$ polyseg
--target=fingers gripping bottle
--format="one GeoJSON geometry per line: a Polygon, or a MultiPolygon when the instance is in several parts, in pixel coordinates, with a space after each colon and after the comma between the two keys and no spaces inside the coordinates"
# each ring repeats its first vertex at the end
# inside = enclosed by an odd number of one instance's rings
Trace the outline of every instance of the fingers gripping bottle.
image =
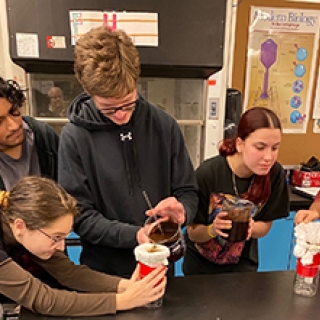
{"type": "MultiPolygon", "coordinates": [[[[164,265],[168,265],[168,258],[170,254],[169,250],[166,246],[157,244],[145,243],[136,247],[134,251],[135,256],[140,268],[140,278],[142,279],[159,266],[164,265]]],[[[144,307],[151,308],[158,308],[162,306],[162,298],[161,298],[153,302],[149,303],[144,307]]]]}
{"type": "Polygon", "coordinates": [[[303,265],[300,258],[297,259],[297,264],[295,277],[294,282],[294,292],[297,294],[309,297],[315,296],[318,290],[319,282],[319,272],[320,258],[320,254],[314,255],[312,263],[307,265],[303,265]]]}

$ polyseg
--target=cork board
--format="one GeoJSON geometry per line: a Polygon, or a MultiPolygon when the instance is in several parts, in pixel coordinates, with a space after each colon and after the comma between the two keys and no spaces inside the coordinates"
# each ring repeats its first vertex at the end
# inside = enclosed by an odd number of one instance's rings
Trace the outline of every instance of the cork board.
{"type": "MultiPolygon", "coordinates": [[[[314,10],[320,10],[320,3],[318,4],[299,2],[290,2],[283,0],[270,0],[267,2],[264,0],[244,0],[238,5],[235,38],[234,61],[233,72],[232,87],[238,89],[244,94],[245,89],[246,60],[248,40],[248,30],[251,6],[289,8],[298,8],[314,10]]],[[[303,134],[284,134],[282,141],[278,161],[284,165],[295,165],[307,160],[312,156],[320,157],[320,134],[313,134],[313,127],[314,121],[312,118],[312,107],[310,109],[309,122],[307,128],[307,133],[303,134]]],[[[315,90],[317,77],[316,73],[312,92],[311,105],[312,105],[315,97],[315,90]]],[[[317,60],[316,72],[318,72],[319,66],[319,56],[317,60]]]]}

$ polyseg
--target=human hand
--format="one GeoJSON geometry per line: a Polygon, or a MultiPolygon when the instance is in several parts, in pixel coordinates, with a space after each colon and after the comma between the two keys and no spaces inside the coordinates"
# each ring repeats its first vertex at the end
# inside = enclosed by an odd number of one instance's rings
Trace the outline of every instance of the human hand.
{"type": "Polygon", "coordinates": [[[165,275],[167,271],[167,268],[163,266],[159,266],[149,274],[140,280],[139,277],[139,267],[136,268],[131,278],[125,291],[116,295],[116,304],[117,310],[126,310],[145,305],[146,304],[157,300],[164,295],[167,281],[167,279],[165,275]]]}
{"type": "Polygon", "coordinates": [[[218,235],[223,237],[227,237],[230,236],[226,233],[221,230],[231,229],[232,225],[232,221],[228,219],[226,219],[226,216],[229,214],[226,212],[220,212],[215,218],[210,228],[210,233],[214,235],[218,235]]]}
{"type": "Polygon", "coordinates": [[[167,217],[174,221],[175,222],[180,224],[184,223],[186,219],[185,214],[185,210],[181,202],[180,202],[174,197],[168,197],[158,203],[155,207],[151,209],[146,211],[147,216],[152,216],[157,214],[163,217],[167,217]]]}
{"type": "Polygon", "coordinates": [[[123,278],[119,281],[117,289],[118,294],[119,293],[123,292],[139,278],[139,274],[140,270],[139,265],[137,264],[135,269],[130,279],[123,278]]]}
{"type": "Polygon", "coordinates": [[[295,218],[295,224],[296,224],[303,223],[301,222],[307,223],[320,218],[319,212],[316,210],[300,210],[296,213],[295,218]]]}
{"type": "Polygon", "coordinates": [[[119,281],[117,289],[117,293],[121,293],[125,291],[130,284],[131,280],[129,279],[123,278],[119,281]]]}
{"type": "Polygon", "coordinates": [[[148,236],[147,237],[148,232],[148,228],[152,227],[148,225],[145,226],[140,228],[136,234],[136,239],[138,243],[139,244],[148,243],[150,242],[148,236]]]}
{"type": "Polygon", "coordinates": [[[249,240],[251,238],[254,225],[254,220],[251,218],[250,217],[249,225],[247,233],[247,237],[246,240],[249,240]]]}

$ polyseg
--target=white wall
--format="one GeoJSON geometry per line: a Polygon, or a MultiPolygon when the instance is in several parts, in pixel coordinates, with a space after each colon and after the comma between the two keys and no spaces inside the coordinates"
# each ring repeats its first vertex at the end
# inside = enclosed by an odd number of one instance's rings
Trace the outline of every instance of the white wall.
{"type": "Polygon", "coordinates": [[[223,138],[225,111],[226,89],[231,87],[233,62],[234,44],[234,38],[237,7],[233,5],[233,0],[227,0],[227,8],[225,26],[224,59],[224,64],[222,70],[211,76],[209,80],[215,80],[215,84],[209,85],[208,84],[207,91],[206,114],[204,155],[204,160],[218,154],[218,147],[219,143],[223,138]],[[214,119],[210,118],[210,106],[212,101],[216,101],[217,105],[218,119],[214,119]]]}
{"type": "Polygon", "coordinates": [[[10,57],[9,52],[9,37],[7,23],[7,15],[6,0],[0,0],[0,76],[6,79],[15,79],[24,89],[26,86],[26,75],[23,69],[13,63],[10,57]]]}

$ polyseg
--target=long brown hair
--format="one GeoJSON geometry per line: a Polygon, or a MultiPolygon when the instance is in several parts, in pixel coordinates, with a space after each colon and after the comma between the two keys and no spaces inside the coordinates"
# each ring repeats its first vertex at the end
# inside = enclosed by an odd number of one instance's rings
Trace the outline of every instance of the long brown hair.
{"type": "Polygon", "coordinates": [[[67,214],[78,215],[77,204],[76,200],[52,180],[35,176],[29,176],[24,178],[23,178],[14,186],[10,192],[1,192],[0,207],[0,211],[4,219],[4,222],[12,222],[18,218],[23,219],[28,229],[33,230],[45,227],[59,218],[67,214]]]}
{"type": "MultiPolygon", "coordinates": [[[[264,107],[253,107],[245,112],[240,119],[236,136],[230,139],[223,140],[219,148],[219,155],[226,156],[237,154],[236,143],[237,138],[244,140],[252,133],[258,129],[264,128],[279,129],[282,131],[281,122],[275,113],[271,110],[264,107]]],[[[273,168],[265,175],[261,176],[255,175],[251,186],[247,192],[241,195],[241,197],[250,200],[255,203],[265,203],[270,196],[271,188],[271,172],[273,168]]]]}

